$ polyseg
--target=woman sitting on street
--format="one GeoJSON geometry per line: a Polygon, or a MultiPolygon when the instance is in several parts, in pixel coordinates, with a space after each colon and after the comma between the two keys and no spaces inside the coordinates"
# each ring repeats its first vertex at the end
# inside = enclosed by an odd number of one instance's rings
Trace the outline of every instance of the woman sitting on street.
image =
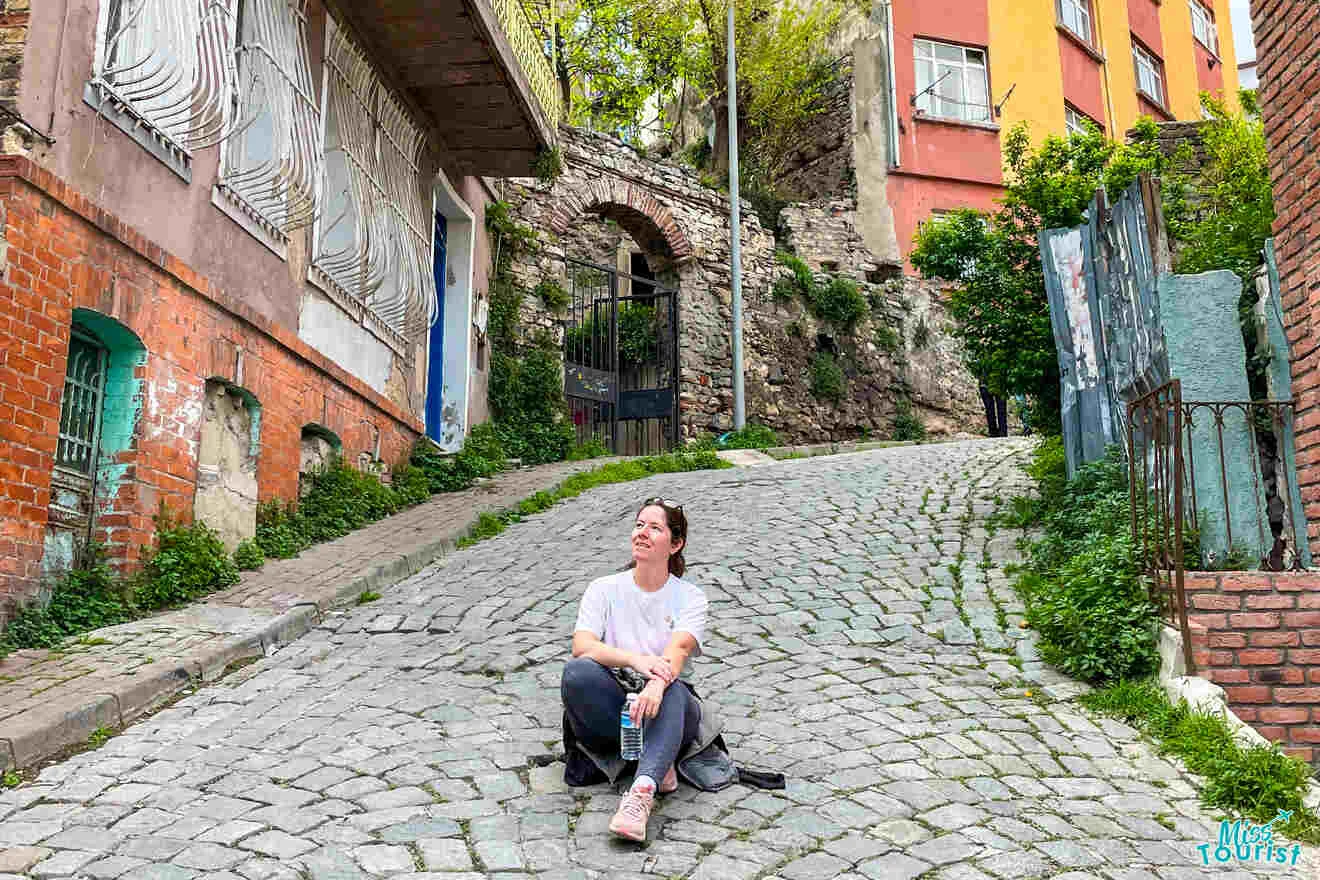
{"type": "Polygon", "coordinates": [[[644,501],[631,534],[632,563],[624,571],[594,580],[583,595],[572,641],[573,658],[564,667],[561,690],[569,731],[588,753],[620,755],[620,719],[627,695],[621,680],[629,676],[611,670],[632,670],[646,679],[632,710],[633,722],[643,724],[642,750],[633,783],[609,825],[611,833],[636,841],[645,841],[647,823],[656,792],[667,793],[677,788],[676,760],[696,739],[702,716],[701,705],[686,683],[678,679],[690,657],[700,656],[708,603],[702,589],[680,578],[686,569],[682,554],[687,540],[687,522],[681,506],[657,497],[644,501]]]}

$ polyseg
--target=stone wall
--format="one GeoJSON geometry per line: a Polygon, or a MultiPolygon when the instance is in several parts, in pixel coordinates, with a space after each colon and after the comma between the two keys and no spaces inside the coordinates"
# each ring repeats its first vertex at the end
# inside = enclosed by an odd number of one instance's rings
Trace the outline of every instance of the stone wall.
{"type": "Polygon", "coordinates": [[[781,197],[791,200],[837,199],[841,198],[856,199],[856,174],[853,157],[854,103],[851,64],[845,63],[838,78],[831,85],[824,98],[822,112],[796,140],[796,146],[786,158],[776,181],[781,197]]]}
{"type": "Polygon", "coordinates": [[[22,72],[24,52],[29,28],[30,12],[30,0],[0,0],[0,107],[15,111],[22,72]]]}
{"type": "MultiPolygon", "coordinates": [[[[899,277],[897,265],[877,260],[862,246],[849,202],[789,206],[782,218],[789,231],[784,243],[814,267],[856,279],[876,308],[851,331],[845,333],[813,319],[802,302],[776,303],[770,287],[783,270],[775,260],[776,242],[744,203],[742,242],[747,420],[767,424],[792,443],[891,435],[896,400],[911,397],[915,411],[935,435],[985,429],[976,384],[962,366],[937,285],[899,277]],[[848,384],[840,404],[816,400],[809,391],[810,363],[821,348],[837,355],[848,384]]],[[[505,188],[514,217],[538,231],[541,247],[513,267],[518,280],[529,289],[545,277],[565,278],[564,256],[611,264],[610,255],[635,244],[661,281],[679,288],[680,410],[684,437],[732,428],[731,309],[727,196],[702,186],[691,169],[645,159],[629,146],[606,137],[564,129],[565,172],[553,185],[522,180],[505,188]]],[[[529,295],[523,301],[523,333],[543,329],[559,334],[564,320],[529,295]]]]}

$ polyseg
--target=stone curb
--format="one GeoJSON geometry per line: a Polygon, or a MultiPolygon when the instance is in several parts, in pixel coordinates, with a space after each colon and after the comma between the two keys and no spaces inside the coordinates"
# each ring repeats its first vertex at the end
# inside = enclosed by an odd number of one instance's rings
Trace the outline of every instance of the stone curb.
{"type": "Polygon", "coordinates": [[[238,660],[267,655],[279,647],[294,642],[317,626],[327,612],[366,591],[384,587],[410,576],[456,547],[456,541],[444,539],[430,543],[394,560],[374,567],[371,571],[337,587],[327,601],[302,603],[264,622],[259,628],[244,632],[182,658],[175,658],[144,677],[135,677],[118,688],[108,689],[74,707],[63,707],[31,719],[19,720],[17,730],[6,730],[6,737],[0,737],[0,769],[25,769],[68,748],[84,743],[101,727],[121,728],[193,685],[216,681],[228,666],[238,660]]]}

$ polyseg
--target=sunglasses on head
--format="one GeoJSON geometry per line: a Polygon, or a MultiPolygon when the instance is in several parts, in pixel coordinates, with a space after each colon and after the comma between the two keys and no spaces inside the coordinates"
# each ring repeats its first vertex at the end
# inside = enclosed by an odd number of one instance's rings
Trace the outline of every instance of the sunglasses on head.
{"type": "Polygon", "coordinates": [[[667,499],[659,497],[653,497],[643,501],[643,506],[648,506],[657,505],[664,508],[676,510],[682,512],[683,508],[682,505],[667,499]]]}

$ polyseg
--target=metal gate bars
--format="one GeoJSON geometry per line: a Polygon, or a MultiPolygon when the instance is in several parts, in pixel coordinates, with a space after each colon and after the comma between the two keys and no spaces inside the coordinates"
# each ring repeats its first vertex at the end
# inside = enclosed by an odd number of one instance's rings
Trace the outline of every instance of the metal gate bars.
{"type": "Polygon", "coordinates": [[[565,393],[579,444],[596,439],[616,454],[637,455],[669,450],[678,444],[677,290],[660,285],[653,279],[566,257],[567,287],[570,299],[564,320],[565,393]]]}

